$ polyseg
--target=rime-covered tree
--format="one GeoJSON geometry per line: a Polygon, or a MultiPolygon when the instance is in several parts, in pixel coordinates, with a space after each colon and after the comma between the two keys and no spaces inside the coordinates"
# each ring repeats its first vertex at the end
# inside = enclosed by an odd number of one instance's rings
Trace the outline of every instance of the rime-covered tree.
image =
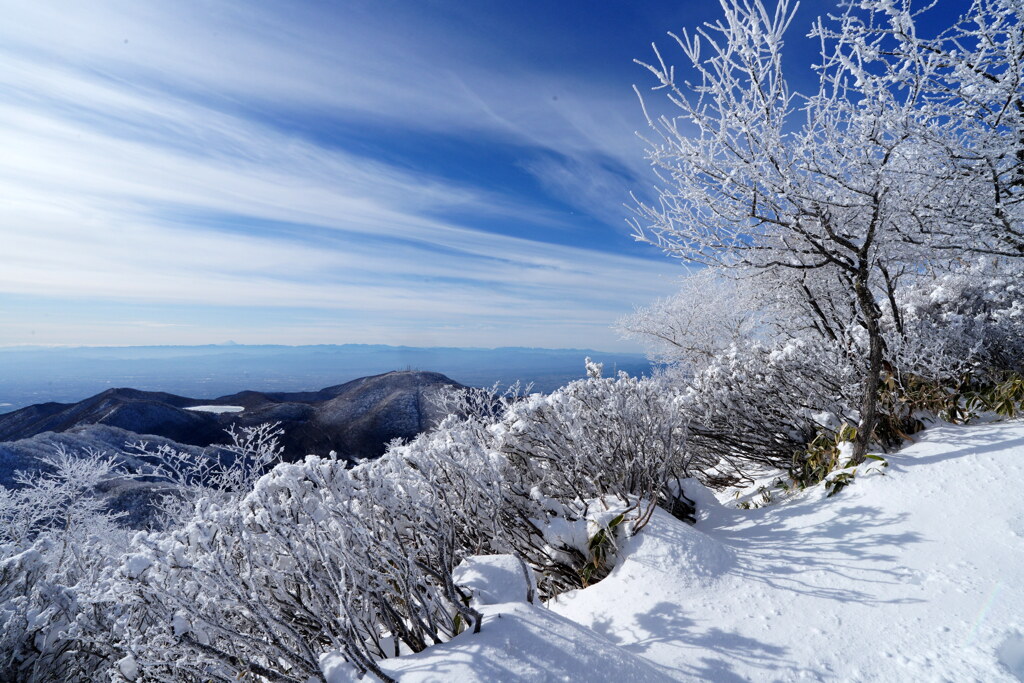
{"type": "Polygon", "coordinates": [[[1021,67],[1020,2],[976,0],[967,16],[932,41],[918,36],[919,15],[908,3],[878,0],[848,5],[846,13],[811,29],[821,44],[817,87],[807,94],[794,92],[783,73],[783,37],[792,22],[795,6],[783,0],[771,11],[759,0],[722,0],[723,19],[675,38],[694,76],[681,81],[655,48],[655,63],[646,65],[668,97],[671,114],[647,115],[653,135],[648,156],[660,177],[657,203],[637,203],[636,236],[692,264],[757,272],[759,281],[797,298],[811,323],[824,338],[853,355],[863,375],[854,463],[864,460],[877,420],[878,393],[886,350],[882,320],[888,314],[900,325],[900,289],[922,273],[944,268],[956,256],[973,250],[1004,255],[1019,254],[1021,141],[1019,117],[1021,67]]]}

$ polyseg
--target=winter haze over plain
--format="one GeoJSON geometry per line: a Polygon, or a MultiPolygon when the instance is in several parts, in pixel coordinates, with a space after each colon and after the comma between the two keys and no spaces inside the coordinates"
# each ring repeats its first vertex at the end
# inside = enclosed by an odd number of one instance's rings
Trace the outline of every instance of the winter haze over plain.
{"type": "Polygon", "coordinates": [[[533,346],[635,350],[608,328],[617,317],[672,290],[681,269],[655,250],[632,242],[627,222],[629,193],[651,187],[651,176],[636,132],[645,125],[631,85],[651,86],[649,75],[631,61],[650,54],[650,40],[669,40],[664,32],[710,17],[714,8],[695,2],[593,3],[405,2],[287,3],[219,2],[113,3],[4,2],[0,39],[0,202],[4,268],[0,269],[0,345],[94,345],[238,343],[383,343],[422,346],[533,346]]]}

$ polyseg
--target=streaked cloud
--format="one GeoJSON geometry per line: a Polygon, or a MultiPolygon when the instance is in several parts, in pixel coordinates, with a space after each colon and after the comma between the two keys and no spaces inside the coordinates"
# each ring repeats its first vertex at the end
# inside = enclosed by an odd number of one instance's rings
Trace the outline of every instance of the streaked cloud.
{"type": "Polygon", "coordinates": [[[417,337],[445,344],[624,347],[607,328],[618,316],[670,290],[676,267],[630,245],[622,220],[625,192],[645,166],[627,122],[638,115],[628,92],[574,73],[561,78],[522,61],[497,70],[493,45],[453,34],[441,20],[412,31],[414,17],[388,16],[375,5],[354,3],[328,11],[304,4],[282,8],[233,2],[8,3],[0,33],[0,235],[4,249],[0,277],[0,311],[0,343],[131,343],[220,341],[300,343],[359,341],[395,343],[417,337]],[[524,178],[517,188],[488,176],[391,143],[389,135],[429,141],[440,135],[468,148],[499,149],[524,178]],[[208,320],[203,311],[219,311],[220,327],[208,320]],[[46,311],[63,311],[64,324],[46,311]],[[82,315],[65,315],[72,304],[82,315]]]}

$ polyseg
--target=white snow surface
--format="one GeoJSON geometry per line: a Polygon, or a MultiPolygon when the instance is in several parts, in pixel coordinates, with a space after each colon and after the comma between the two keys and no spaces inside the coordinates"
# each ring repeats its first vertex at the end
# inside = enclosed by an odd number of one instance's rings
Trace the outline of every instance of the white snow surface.
{"type": "Polygon", "coordinates": [[[202,405],[198,406],[187,407],[186,410],[218,414],[227,413],[237,413],[242,412],[246,409],[242,406],[220,405],[202,405]]]}
{"type": "Polygon", "coordinates": [[[819,486],[758,510],[739,510],[718,504],[705,494],[696,527],[687,526],[659,510],[641,533],[624,543],[616,569],[599,584],[560,596],[546,608],[519,602],[485,606],[482,633],[465,633],[419,654],[383,661],[382,669],[402,681],[938,681],[1024,681],[1024,421],[964,427],[938,426],[918,436],[918,442],[889,457],[886,473],[863,474],[831,499],[819,486]]]}
{"type": "MultiPolygon", "coordinates": [[[[551,610],[524,602],[514,602],[479,607],[485,619],[480,633],[465,633],[442,645],[432,647],[422,652],[382,662],[382,669],[391,676],[402,681],[437,682],[566,681],[584,680],[595,683],[659,683],[673,680],[642,657],[610,642],[600,634],[551,610]]],[[[349,679],[339,677],[327,683],[340,683],[349,679]]]]}
{"type": "Polygon", "coordinates": [[[471,605],[490,605],[508,602],[526,601],[528,596],[536,593],[536,582],[532,571],[520,560],[510,555],[490,555],[466,557],[453,571],[453,580],[472,595],[471,605]]]}

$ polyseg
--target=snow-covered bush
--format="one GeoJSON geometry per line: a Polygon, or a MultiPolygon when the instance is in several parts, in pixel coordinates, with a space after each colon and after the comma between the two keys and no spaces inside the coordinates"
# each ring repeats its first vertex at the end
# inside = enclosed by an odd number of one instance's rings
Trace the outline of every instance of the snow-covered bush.
{"type": "Polygon", "coordinates": [[[520,558],[536,571],[541,595],[546,597],[598,580],[609,569],[615,537],[636,532],[644,525],[658,503],[683,519],[692,519],[693,505],[673,483],[701,471],[707,464],[695,462],[686,449],[686,415],[681,394],[666,383],[619,374],[616,378],[600,378],[601,365],[587,360],[588,379],[574,382],[549,395],[534,394],[529,396],[473,390],[447,398],[450,405],[462,407],[434,431],[405,444],[394,445],[376,467],[388,462],[418,473],[423,479],[419,495],[430,497],[452,524],[460,547],[468,554],[504,553],[520,558]],[[465,407],[486,406],[482,411],[465,407]]]}
{"type": "Polygon", "coordinates": [[[493,438],[488,429],[490,422],[476,417],[463,418],[453,415],[445,419],[434,431],[421,435],[409,443],[392,446],[384,457],[367,467],[376,476],[400,476],[408,481],[409,473],[415,474],[408,486],[415,484],[415,492],[423,502],[443,515],[455,534],[459,548],[467,554],[514,553],[518,543],[510,538],[532,534],[528,524],[524,529],[519,508],[528,504],[528,483],[517,480],[517,472],[510,467],[507,458],[492,448],[493,438]]]}
{"type": "MultiPolygon", "coordinates": [[[[223,507],[213,504],[199,508],[191,522],[172,532],[140,535],[123,561],[118,575],[128,607],[120,636],[134,670],[151,680],[233,680],[245,676],[262,676],[271,680],[303,680],[317,674],[317,650],[311,650],[309,628],[319,629],[326,625],[301,613],[288,616],[276,601],[309,599],[311,611],[317,611],[319,597],[329,601],[332,595],[307,592],[307,585],[323,590],[315,581],[297,583],[285,568],[302,560],[292,560],[287,548],[248,532],[241,509],[234,505],[223,507]]],[[[281,531],[290,535],[290,527],[281,531]]],[[[301,543],[294,549],[301,553],[301,543]]]]}
{"type": "Polygon", "coordinates": [[[113,476],[121,476],[113,458],[98,452],[76,453],[61,449],[45,460],[46,469],[16,477],[17,489],[0,488],[0,654],[0,680],[37,681],[92,681],[118,657],[109,635],[118,613],[117,596],[108,579],[117,558],[127,545],[128,533],[117,525],[122,515],[107,511],[95,488],[113,476]]]}
{"type": "Polygon", "coordinates": [[[1024,370],[1024,303],[1020,296],[1020,282],[1024,281],[1024,264],[1013,259],[985,259],[952,265],[946,273],[917,274],[894,301],[883,321],[886,329],[886,359],[880,396],[881,419],[874,438],[884,444],[895,445],[924,426],[923,420],[936,416],[955,422],[967,421],[980,412],[991,410],[1012,416],[1020,402],[1013,389],[1024,370]]]}
{"type": "Polygon", "coordinates": [[[511,406],[501,420],[492,427],[496,449],[506,455],[522,480],[533,482],[540,495],[564,503],[613,496],[625,501],[642,501],[647,505],[662,504],[671,509],[678,501],[670,494],[669,483],[678,478],[689,477],[712,463],[696,461],[687,446],[688,415],[684,409],[684,397],[670,386],[650,379],[635,378],[621,372],[614,378],[593,377],[573,382],[548,395],[535,394],[511,406]]]}
{"type": "Polygon", "coordinates": [[[498,382],[489,387],[465,387],[446,385],[441,386],[428,396],[428,400],[444,415],[466,418],[486,422],[498,419],[510,405],[530,392],[532,384],[525,385],[517,381],[504,387],[498,382]]]}
{"type": "Polygon", "coordinates": [[[450,573],[461,557],[451,523],[430,494],[427,479],[390,457],[348,470],[344,461],[308,456],[303,462],[279,465],[257,482],[252,492],[241,500],[223,505],[201,501],[192,520],[180,530],[139,536],[120,573],[131,590],[133,619],[125,644],[135,663],[148,675],[201,680],[233,680],[242,675],[259,675],[273,680],[304,681],[319,675],[319,657],[327,651],[341,651],[358,670],[383,675],[374,663],[381,658],[419,650],[452,637],[463,627],[479,627],[480,616],[463,602],[466,597],[453,583],[450,573]]]}
{"type": "MultiPolygon", "coordinates": [[[[126,476],[114,456],[92,451],[79,453],[58,449],[37,472],[16,476],[17,488],[0,488],[0,653],[0,680],[53,681],[93,681],[112,675],[133,680],[139,664],[128,653],[139,632],[152,633],[151,626],[158,625],[153,604],[140,605],[125,599],[132,594],[130,583],[146,560],[139,552],[139,539],[167,538],[161,534],[140,535],[133,543],[131,532],[119,525],[124,515],[109,511],[96,489],[113,478],[126,476]]],[[[223,460],[193,458],[167,449],[156,451],[139,448],[154,466],[149,474],[174,484],[176,493],[168,497],[164,522],[176,528],[186,524],[193,531],[212,515],[215,501],[228,509],[250,491],[259,474],[279,455],[276,428],[269,425],[237,432],[223,460]]],[[[160,648],[166,641],[160,632],[150,650],[159,661],[167,661],[173,649],[160,648]]],[[[233,532],[227,513],[213,525],[227,536],[233,532]]],[[[206,587],[196,587],[195,592],[215,601],[217,594],[206,587]]],[[[200,666],[194,672],[197,680],[209,679],[200,666]]],[[[171,633],[181,623],[170,621],[171,633]]]]}
{"type": "Polygon", "coordinates": [[[841,309],[852,310],[839,288],[822,272],[811,273],[707,267],[683,279],[677,295],[622,321],[620,326],[634,336],[648,339],[652,360],[663,364],[658,375],[666,388],[681,397],[676,408],[685,417],[689,456],[699,466],[695,476],[715,487],[748,479],[765,467],[786,469],[821,432],[830,434],[845,422],[856,422],[861,366],[866,340],[859,334],[855,317],[846,325],[836,325],[841,309]]]}
{"type": "MultiPolygon", "coordinates": [[[[798,480],[812,484],[806,473],[822,471],[807,464],[816,443],[834,443],[837,437],[858,439],[858,430],[842,428],[862,423],[864,373],[870,339],[846,291],[824,270],[805,272],[707,268],[686,278],[678,294],[623,321],[622,326],[650,342],[652,360],[664,363],[661,376],[687,396],[681,408],[688,416],[688,449],[701,464],[720,459],[715,469],[704,468],[703,481],[713,484],[746,477],[752,465],[790,469],[798,480]]],[[[894,283],[878,323],[883,342],[876,417],[869,443],[886,450],[925,426],[922,420],[933,415],[960,422],[981,409],[1016,414],[1013,383],[1024,365],[1024,311],[1019,289],[1024,273],[1019,260],[992,258],[949,265],[946,271],[888,273],[894,283]]]]}
{"type": "Polygon", "coordinates": [[[970,375],[975,382],[994,382],[1010,374],[1024,372],[1024,284],[1024,262],[984,259],[936,276],[918,280],[901,295],[898,320],[889,320],[891,331],[888,346],[893,365],[900,373],[911,374],[930,380],[948,382],[970,375]]]}
{"type": "Polygon", "coordinates": [[[283,432],[277,422],[247,427],[229,427],[227,431],[231,443],[199,453],[189,453],[162,443],[154,447],[146,441],[126,444],[126,451],[141,459],[149,465],[148,476],[168,484],[167,493],[157,502],[162,527],[172,527],[189,519],[197,502],[201,500],[225,502],[246,495],[258,479],[276,464],[282,461],[283,448],[278,441],[283,432]]]}
{"type": "Polygon", "coordinates": [[[587,504],[575,498],[563,502],[542,494],[533,473],[513,465],[507,455],[495,450],[494,424],[480,415],[463,418],[452,415],[435,430],[408,443],[394,446],[372,467],[378,476],[392,468],[415,473],[414,483],[418,499],[444,517],[451,526],[461,555],[508,554],[519,558],[536,572],[541,596],[546,597],[583,585],[581,575],[588,563],[587,504]]]}
{"type": "MultiPolygon", "coordinates": [[[[721,483],[728,483],[730,478],[746,479],[752,470],[765,467],[787,469],[792,466],[794,457],[821,432],[837,430],[843,423],[856,421],[854,407],[858,388],[858,377],[848,358],[829,345],[812,338],[772,344],[755,343],[743,348],[733,348],[717,357],[704,371],[692,378],[687,388],[687,410],[691,416],[689,443],[691,449],[705,461],[718,460],[717,472],[721,475],[721,483]]],[[[720,483],[706,475],[702,479],[711,484],[720,483]]]]}

